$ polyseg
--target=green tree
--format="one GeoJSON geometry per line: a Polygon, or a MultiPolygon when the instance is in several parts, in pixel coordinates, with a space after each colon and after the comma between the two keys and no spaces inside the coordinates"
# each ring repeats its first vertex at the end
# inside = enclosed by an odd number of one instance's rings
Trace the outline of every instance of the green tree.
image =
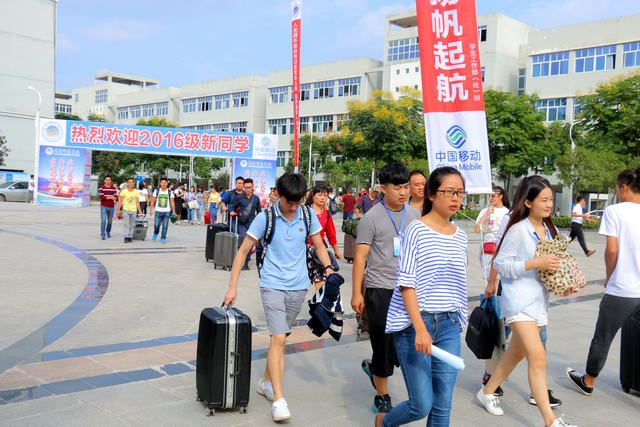
{"type": "Polygon", "coordinates": [[[87,119],[88,121],[97,122],[101,122],[106,123],[107,121],[104,115],[96,114],[93,113],[89,115],[87,119]]]}
{"type": "Polygon", "coordinates": [[[80,116],[68,113],[56,113],[54,117],[57,119],[64,120],[81,121],[83,120],[80,116]]]}
{"type": "Polygon", "coordinates": [[[5,164],[5,159],[7,158],[8,154],[11,150],[8,148],[6,138],[5,136],[0,135],[0,166],[4,166],[5,164]]]}
{"type": "Polygon", "coordinates": [[[342,149],[342,153],[346,159],[354,160],[361,159],[371,159],[375,169],[384,164],[411,159],[422,159],[427,158],[423,120],[423,108],[418,91],[405,90],[399,99],[395,99],[389,92],[375,92],[372,99],[365,101],[352,101],[348,103],[349,119],[343,126],[344,145],[342,149]]]}
{"type": "Polygon", "coordinates": [[[517,96],[511,93],[494,90],[488,90],[484,93],[490,156],[492,166],[496,171],[498,177],[506,181],[509,188],[510,177],[518,177],[528,174],[531,169],[535,169],[549,173],[554,167],[547,160],[553,158],[559,153],[561,149],[547,131],[542,116],[535,110],[534,103],[538,98],[530,96],[517,96]]]}
{"type": "Polygon", "coordinates": [[[574,151],[568,150],[557,159],[558,170],[561,181],[566,185],[574,184],[574,195],[579,193],[588,192],[606,192],[609,188],[615,188],[616,172],[625,168],[624,158],[618,154],[610,150],[589,148],[578,145],[574,151]]]}

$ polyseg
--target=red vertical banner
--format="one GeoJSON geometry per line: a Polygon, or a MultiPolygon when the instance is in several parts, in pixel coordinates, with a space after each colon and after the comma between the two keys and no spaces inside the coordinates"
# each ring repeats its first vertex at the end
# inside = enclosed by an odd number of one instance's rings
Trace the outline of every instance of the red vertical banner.
{"type": "Polygon", "coordinates": [[[293,162],[295,171],[298,172],[299,166],[299,130],[300,86],[300,50],[301,28],[301,10],[302,0],[294,0],[291,2],[292,12],[292,83],[293,111],[294,143],[294,157],[293,162]]]}
{"type": "Polygon", "coordinates": [[[416,0],[423,99],[427,149],[430,169],[445,166],[451,166],[459,170],[465,178],[467,190],[472,193],[491,193],[491,172],[482,86],[482,73],[480,63],[475,0],[416,0]]]}

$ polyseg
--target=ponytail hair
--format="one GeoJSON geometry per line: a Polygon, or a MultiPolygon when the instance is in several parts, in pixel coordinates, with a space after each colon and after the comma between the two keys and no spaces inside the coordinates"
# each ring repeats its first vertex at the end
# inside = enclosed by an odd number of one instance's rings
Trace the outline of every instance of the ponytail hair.
{"type": "Polygon", "coordinates": [[[636,169],[628,169],[620,172],[617,178],[617,186],[627,185],[633,193],[640,194],[640,168],[636,169]]]}
{"type": "Polygon", "coordinates": [[[444,177],[451,175],[458,175],[461,179],[464,186],[465,180],[461,173],[457,169],[447,166],[445,167],[440,167],[433,170],[428,178],[425,190],[426,190],[423,206],[422,214],[423,216],[431,212],[433,204],[428,196],[435,197],[442,183],[444,177]]]}

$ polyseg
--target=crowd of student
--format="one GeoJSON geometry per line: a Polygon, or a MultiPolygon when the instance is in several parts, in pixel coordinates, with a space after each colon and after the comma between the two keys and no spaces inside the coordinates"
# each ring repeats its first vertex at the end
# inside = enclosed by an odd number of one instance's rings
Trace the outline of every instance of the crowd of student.
{"type": "MultiPolygon", "coordinates": [[[[237,177],[234,189],[221,195],[216,191],[184,191],[181,185],[171,191],[165,178],[149,197],[148,209],[154,217],[154,241],[161,227],[164,242],[171,212],[178,212],[178,204],[187,203],[187,221],[198,221],[197,213],[208,208],[213,222],[221,212],[228,212],[232,221],[237,221],[240,241],[224,303],[230,306],[237,301],[239,272],[247,268],[255,245],[259,246],[260,293],[271,338],[265,368],[256,390],[272,402],[272,417],[277,422],[292,417],[283,393],[285,344],[310,286],[306,245],[312,245],[321,265],[316,290],[336,272],[332,258],[340,259],[342,255],[337,242],[333,205],[342,204],[344,220],[359,217],[353,270],[351,307],[358,315],[367,314],[372,356],[360,363],[374,390],[373,405],[376,426],[398,426],[427,417],[429,425],[449,425],[457,370],[431,355],[433,344],[454,355],[460,355],[461,335],[468,321],[467,304],[468,239],[466,233],[450,219],[465,201],[465,180],[456,169],[445,167],[435,169],[428,178],[420,171],[409,172],[403,164],[392,164],[379,171],[379,184],[357,198],[348,192],[334,197],[331,189],[321,184],[309,189],[302,175],[288,172],[279,178],[264,207],[253,191],[253,180],[237,177]],[[401,367],[409,399],[394,405],[387,383],[397,365],[401,367]]],[[[547,179],[536,175],[522,179],[511,204],[503,188],[494,185],[489,206],[479,213],[474,230],[482,235],[480,259],[486,281],[485,298],[500,295],[502,335],[491,360],[487,361],[481,387],[475,398],[491,415],[504,415],[499,398],[504,394],[501,385],[515,367],[526,357],[531,394],[529,402],[538,407],[546,426],[570,426],[551,411],[561,403],[546,386],[546,332],[548,324],[549,294],[537,274],[538,270],[558,270],[560,260],[554,256],[536,256],[536,245],[542,240],[555,238],[559,233],[551,220],[554,193],[547,179]]],[[[566,376],[581,393],[591,395],[597,377],[604,366],[612,340],[626,319],[640,309],[640,229],[632,225],[640,213],[640,169],[622,171],[617,178],[618,203],[605,209],[599,233],[605,236],[606,288],[586,363],[586,375],[567,367],[566,376]]],[[[114,209],[124,213],[125,239],[130,236],[131,219],[145,210],[132,178],[121,192],[114,189],[108,176],[100,192],[102,204],[102,236],[109,236],[114,209]]],[[[585,203],[579,198],[573,210],[573,219],[591,219],[581,210],[585,203]]],[[[578,237],[588,257],[594,254],[583,245],[582,228],[573,226],[571,237],[578,237]]]]}

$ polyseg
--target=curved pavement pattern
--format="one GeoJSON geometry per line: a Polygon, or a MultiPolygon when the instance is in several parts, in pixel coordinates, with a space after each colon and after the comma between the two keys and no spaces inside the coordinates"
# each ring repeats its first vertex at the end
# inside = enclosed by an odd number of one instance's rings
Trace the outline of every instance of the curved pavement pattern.
{"type": "MultiPolygon", "coordinates": [[[[85,287],[77,298],[65,309],[44,325],[19,341],[0,351],[0,374],[20,363],[29,363],[42,361],[42,349],[54,342],[72,329],[97,306],[107,291],[109,284],[109,275],[107,270],[101,262],[85,251],[74,247],[68,244],[39,236],[34,236],[36,240],[53,245],[72,254],[82,261],[88,271],[88,279],[85,287]]],[[[28,237],[34,237],[27,234],[0,229],[1,232],[28,237]]]]}

